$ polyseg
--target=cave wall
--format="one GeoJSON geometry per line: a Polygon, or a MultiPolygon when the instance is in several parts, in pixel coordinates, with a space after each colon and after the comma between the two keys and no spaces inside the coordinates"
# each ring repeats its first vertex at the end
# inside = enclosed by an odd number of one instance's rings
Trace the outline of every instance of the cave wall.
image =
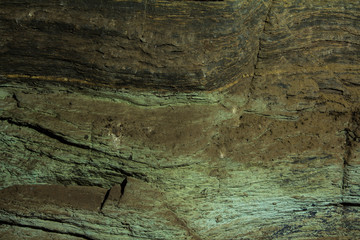
{"type": "Polygon", "coordinates": [[[0,2],[1,33],[3,37],[1,43],[2,48],[0,61],[5,68],[1,72],[9,78],[27,78],[31,76],[39,79],[52,79],[56,81],[67,81],[100,86],[151,88],[184,91],[217,89],[238,79],[240,75],[249,74],[254,63],[259,37],[268,8],[268,1],[167,1],[138,1],[134,0],[111,1],[16,1],[9,1],[0,2]]]}
{"type": "Polygon", "coordinates": [[[360,80],[359,76],[360,24],[360,4],[354,1],[318,1],[302,0],[280,1],[83,1],[18,1],[0,1],[0,111],[0,239],[287,239],[355,239],[360,237],[360,80]]]}

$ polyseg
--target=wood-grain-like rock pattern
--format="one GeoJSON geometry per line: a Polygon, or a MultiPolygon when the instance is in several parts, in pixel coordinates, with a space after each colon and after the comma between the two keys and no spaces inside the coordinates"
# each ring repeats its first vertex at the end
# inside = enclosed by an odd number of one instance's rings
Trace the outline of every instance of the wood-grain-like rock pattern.
{"type": "MultiPolygon", "coordinates": [[[[253,9],[248,16],[263,19],[252,23],[256,27],[238,31],[248,36],[257,36],[249,46],[249,68],[241,70],[244,65],[233,67],[224,62],[218,65],[206,84],[201,84],[199,77],[189,78],[183,82],[171,77],[171,68],[166,69],[170,75],[160,80],[155,80],[156,72],[149,74],[153,80],[142,78],[140,87],[133,78],[128,84],[135,88],[148,87],[146,91],[112,88],[111,72],[95,77],[96,68],[90,71],[81,70],[82,65],[72,65],[67,70],[80,69],[74,76],[63,76],[63,68],[59,68],[59,75],[44,67],[54,61],[48,56],[38,57],[39,62],[29,63],[24,56],[29,39],[19,39],[18,54],[9,52],[12,41],[6,39],[16,36],[6,30],[6,38],[0,39],[2,55],[0,88],[0,239],[145,239],[195,239],[199,240],[260,239],[358,239],[360,235],[360,111],[359,59],[360,4],[355,1],[272,0],[268,1],[180,2],[176,1],[138,2],[139,6],[166,6],[175,11],[176,7],[197,10],[206,6],[228,6],[253,9]],[[82,71],[89,75],[83,79],[76,75],[82,71]],[[175,84],[178,91],[157,91],[165,88],[174,89],[175,84]],[[214,88],[218,91],[194,91],[214,88]],[[59,84],[66,77],[69,84],[59,84]]],[[[95,14],[83,15],[86,11],[102,13],[101,19],[107,19],[110,10],[106,8],[111,2],[114,11],[125,2],[87,1],[87,5],[75,7],[77,3],[62,1],[64,8],[83,19],[73,37],[78,39],[87,19],[95,14]]],[[[14,2],[2,1],[0,5],[1,20],[6,22],[0,29],[9,29],[10,19],[18,14],[17,9],[42,5],[49,9],[57,9],[60,3],[31,2],[19,1],[14,2]],[[13,9],[13,15],[3,15],[13,9]]],[[[53,23],[70,21],[61,9],[58,14],[43,13],[43,17],[53,23]]],[[[229,49],[218,54],[238,53],[224,36],[224,46],[217,42],[219,48],[229,49]]],[[[143,9],[137,13],[157,13],[164,17],[158,21],[175,21],[169,14],[143,9]]],[[[190,18],[182,27],[196,30],[203,37],[200,25],[192,26],[196,18],[190,18]]],[[[188,51],[184,63],[191,65],[197,61],[193,56],[202,54],[188,51]]],[[[149,46],[148,51],[159,51],[139,39],[128,46],[149,46]]],[[[31,20],[24,17],[18,20],[28,32],[31,20]]],[[[185,41],[186,49],[201,49],[204,43],[193,45],[185,41]]],[[[33,30],[44,35],[53,24],[44,23],[44,29],[33,30]]],[[[67,46],[53,53],[60,54],[70,49],[78,54],[77,49],[67,46]]],[[[226,33],[221,24],[211,30],[226,33]]],[[[183,32],[173,39],[185,39],[188,35],[183,32]]],[[[43,46],[55,46],[50,42],[43,37],[43,46]]],[[[231,18],[230,24],[247,20],[231,18]]],[[[40,11],[38,9],[34,24],[38,24],[40,11]]],[[[125,86],[123,77],[119,77],[119,86],[125,86]]],[[[86,32],[80,39],[91,41],[86,32]]],[[[157,63],[162,58],[145,60],[157,63]]],[[[93,61],[105,61],[95,56],[93,61]]],[[[163,63],[176,64],[168,59],[163,63]]],[[[133,18],[135,27],[139,18],[133,18]]],[[[83,45],[81,51],[92,45],[83,45]]],[[[159,24],[159,31],[166,27],[159,24]]],[[[67,58],[77,60],[66,53],[67,58]]],[[[134,62],[139,59],[135,53],[134,62]]],[[[164,57],[172,56],[164,52],[164,57]]],[[[129,72],[130,77],[137,76],[129,72]]]]}
{"type": "Polygon", "coordinates": [[[305,0],[299,1],[281,1],[273,0],[260,41],[260,47],[255,74],[251,87],[257,90],[252,98],[258,101],[264,100],[270,109],[285,109],[292,111],[317,107],[323,111],[346,109],[351,108],[351,103],[359,103],[359,90],[360,82],[359,78],[360,66],[360,17],[359,13],[360,5],[351,1],[309,1],[305,0]],[[307,99],[315,100],[309,102],[307,99]]]}
{"type": "Polygon", "coordinates": [[[185,90],[209,90],[221,87],[234,81],[244,74],[250,74],[253,68],[258,46],[259,35],[263,28],[269,0],[259,1],[252,0],[242,1],[150,1],[126,0],[116,1],[112,0],[100,1],[25,1],[0,1],[0,33],[2,37],[0,41],[0,74],[13,78],[52,80],[103,86],[165,89],[178,91],[185,90]]]}

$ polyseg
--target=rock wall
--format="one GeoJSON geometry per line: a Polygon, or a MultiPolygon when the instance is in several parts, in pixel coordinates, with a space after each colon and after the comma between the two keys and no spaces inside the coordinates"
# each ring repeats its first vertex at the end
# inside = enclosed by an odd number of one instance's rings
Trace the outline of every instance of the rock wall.
{"type": "Polygon", "coordinates": [[[151,88],[184,91],[216,89],[232,82],[250,71],[253,66],[258,46],[258,40],[268,8],[268,0],[259,2],[254,0],[240,1],[171,1],[167,0],[157,1],[138,0],[74,1],[67,0],[37,1],[27,0],[17,1],[7,0],[0,3],[0,19],[2,26],[0,32],[3,37],[0,43],[2,49],[0,61],[5,68],[0,72],[10,78],[34,78],[101,86],[151,88]]]}
{"type": "Polygon", "coordinates": [[[359,76],[360,24],[360,5],[354,1],[321,1],[297,0],[200,2],[188,1],[79,1],[75,4],[68,1],[24,1],[0,2],[0,31],[6,35],[0,41],[0,239],[277,239],[356,239],[360,237],[360,82],[359,76]],[[172,63],[168,49],[160,54],[155,48],[157,41],[178,43],[183,52],[172,63]],[[146,25],[146,30],[134,31],[126,46],[119,39],[119,32],[146,25]],[[105,52],[92,55],[102,46],[115,48],[109,52],[124,51],[110,60],[103,57],[105,52]],[[140,60],[167,66],[163,69],[147,65],[137,65],[140,60]],[[156,36],[157,31],[166,32],[172,30],[179,35],[156,36]],[[209,74],[190,75],[205,66],[209,74]],[[188,37],[193,32],[199,41],[179,41],[188,37]],[[146,13],[146,24],[138,25],[138,18],[146,13]],[[218,15],[222,16],[217,24],[206,22],[218,15]],[[99,69],[110,62],[114,63],[108,72],[99,69]],[[118,68],[128,63],[127,77],[118,68]],[[144,47],[152,54],[149,58],[140,54],[144,47]],[[208,61],[204,66],[195,63],[205,56],[208,61]],[[71,38],[74,44],[59,44],[66,38],[71,38]],[[111,32],[111,19],[118,21],[111,32]],[[69,16],[83,20],[75,24],[69,16]],[[136,54],[131,55],[129,48],[136,48],[136,54]],[[174,23],[177,18],[189,21],[174,23]],[[207,40],[217,42],[208,47],[207,40]],[[140,32],[147,36],[141,41],[140,32]],[[95,22],[90,21],[92,16],[97,16],[95,22]],[[180,32],[178,28],[193,30],[180,32]],[[102,37],[107,40],[95,44],[102,37]],[[201,53],[207,47],[209,52],[201,53]]]}

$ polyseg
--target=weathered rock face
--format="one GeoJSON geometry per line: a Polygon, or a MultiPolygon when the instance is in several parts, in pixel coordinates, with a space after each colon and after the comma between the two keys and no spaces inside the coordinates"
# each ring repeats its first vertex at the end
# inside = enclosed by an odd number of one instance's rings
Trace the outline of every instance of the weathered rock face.
{"type": "Polygon", "coordinates": [[[179,1],[136,2],[112,1],[60,2],[4,1],[0,2],[1,30],[4,36],[0,41],[0,175],[0,239],[290,239],[356,239],[360,237],[360,94],[359,63],[360,4],[353,1],[274,1],[185,2],[179,1]],[[165,44],[163,50],[157,49],[158,44],[165,44]],[[177,91],[159,91],[168,88],[177,91]]]}
{"type": "Polygon", "coordinates": [[[28,1],[1,1],[0,6],[0,19],[2,27],[0,32],[3,37],[0,43],[1,49],[0,61],[3,67],[0,73],[12,78],[52,79],[56,81],[68,81],[94,85],[120,87],[132,87],[179,90],[205,90],[218,88],[234,81],[244,74],[250,74],[257,54],[259,34],[262,30],[266,14],[268,1],[249,0],[245,1],[148,1],[126,0],[116,1],[28,1]]]}

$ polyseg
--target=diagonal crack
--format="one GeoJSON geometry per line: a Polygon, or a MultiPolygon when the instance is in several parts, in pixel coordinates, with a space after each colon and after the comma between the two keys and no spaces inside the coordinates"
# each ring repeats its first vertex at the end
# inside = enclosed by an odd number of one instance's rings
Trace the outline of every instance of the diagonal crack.
{"type": "Polygon", "coordinates": [[[269,22],[270,16],[271,11],[273,6],[274,0],[271,0],[269,4],[266,3],[262,0],[260,1],[268,8],[267,11],[266,15],[265,15],[263,28],[260,34],[259,35],[258,44],[258,48],[256,53],[256,57],[254,61],[253,72],[252,77],[250,81],[250,85],[248,97],[248,104],[250,101],[250,96],[253,95],[254,88],[255,88],[254,84],[254,80],[256,76],[255,71],[256,73],[257,66],[259,62],[260,55],[261,49],[261,39],[263,34],[264,36],[266,29],[266,24],[269,22]]]}
{"type": "Polygon", "coordinates": [[[342,202],[343,206],[359,206],[360,204],[348,199],[351,195],[352,188],[354,184],[354,178],[355,177],[351,175],[354,174],[351,170],[354,166],[350,163],[353,157],[355,144],[358,140],[358,132],[360,128],[360,112],[359,110],[351,112],[351,117],[349,121],[349,126],[345,130],[345,155],[343,161],[343,167],[342,190],[342,202]]]}
{"type": "Polygon", "coordinates": [[[61,234],[75,237],[82,238],[88,240],[93,240],[95,239],[86,235],[77,233],[69,232],[65,232],[57,230],[51,229],[49,229],[45,227],[35,226],[26,224],[22,224],[13,222],[4,221],[0,221],[0,225],[16,226],[18,227],[34,229],[39,230],[46,232],[53,233],[61,234]]]}
{"type": "Polygon", "coordinates": [[[124,194],[125,188],[127,184],[128,181],[126,177],[121,184],[121,194],[120,199],[124,194]]]}
{"type": "MultiPolygon", "coordinates": [[[[123,160],[130,160],[134,162],[146,165],[152,168],[156,168],[156,167],[149,163],[138,161],[124,157],[114,154],[110,153],[112,152],[103,151],[92,146],[90,146],[83,144],[77,143],[70,141],[63,136],[62,136],[51,130],[43,127],[37,124],[33,124],[25,122],[14,120],[13,118],[9,117],[0,117],[0,121],[6,121],[10,124],[16,125],[16,126],[28,128],[33,130],[50,138],[57,140],[57,141],[66,145],[71,146],[78,148],[92,151],[100,153],[109,156],[113,157],[120,158],[123,160]]],[[[90,144],[93,145],[93,143],[90,144]]]]}
{"type": "Polygon", "coordinates": [[[352,143],[350,135],[351,130],[347,128],[346,130],[345,128],[345,138],[346,136],[345,143],[345,155],[343,159],[344,160],[343,165],[343,171],[342,186],[343,196],[345,193],[345,191],[347,187],[348,181],[348,169],[349,161],[351,157],[352,153],[352,143]]]}
{"type": "Polygon", "coordinates": [[[45,128],[37,124],[32,124],[24,122],[16,121],[11,118],[4,117],[0,117],[0,121],[6,121],[10,124],[12,124],[21,127],[26,127],[34,130],[37,132],[47,136],[60,142],[64,144],[88,150],[92,150],[99,151],[96,149],[94,149],[89,146],[82,144],[72,142],[68,140],[64,137],[55,133],[55,132],[45,128]]]}
{"type": "MultiPolygon", "coordinates": [[[[105,205],[112,191],[115,187],[113,186],[112,188],[108,189],[101,204],[100,208],[100,212],[101,212],[105,205]]],[[[119,202],[122,197],[123,197],[125,189],[126,186],[128,181],[126,176],[126,178],[122,181],[122,183],[120,185],[121,189],[120,190],[120,195],[118,199],[119,202]]]]}
{"type": "Polygon", "coordinates": [[[105,204],[107,201],[110,194],[111,189],[112,188],[108,189],[105,195],[100,207],[100,211],[102,211],[102,210],[105,205],[105,204]]]}

